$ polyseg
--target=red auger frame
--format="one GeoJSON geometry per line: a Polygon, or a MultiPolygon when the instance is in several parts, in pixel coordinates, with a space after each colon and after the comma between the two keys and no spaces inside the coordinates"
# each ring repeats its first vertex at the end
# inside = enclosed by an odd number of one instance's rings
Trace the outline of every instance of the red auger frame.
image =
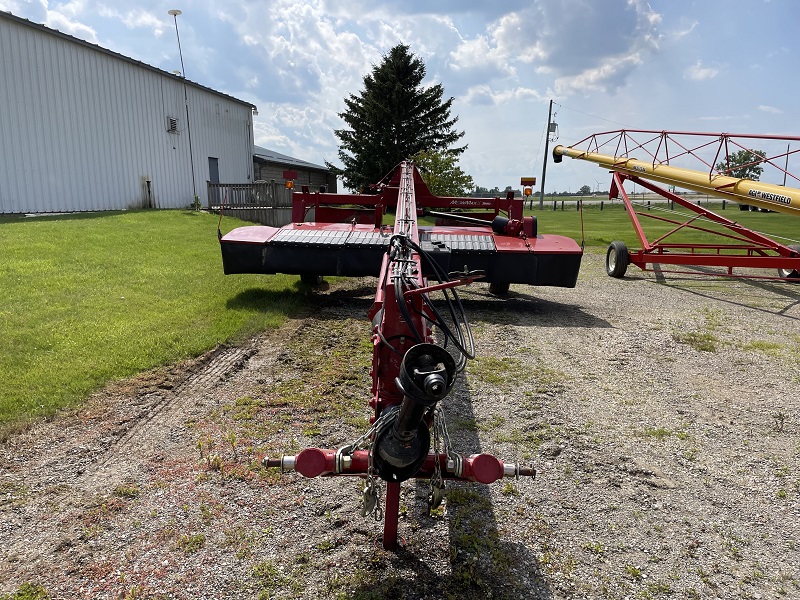
{"type": "Polygon", "coordinates": [[[611,277],[623,277],[630,262],[647,271],[647,264],[725,268],[725,272],[670,270],[665,272],[800,281],[800,246],[783,244],[700,206],[689,197],[676,194],[656,185],[650,180],[740,203],[740,207],[800,215],[800,190],[784,185],[789,177],[796,186],[800,179],[788,170],[789,157],[800,150],[790,150],[789,144],[800,142],[800,137],[630,130],[620,130],[593,134],[571,147],[557,146],[553,151],[554,162],[561,162],[563,156],[594,162],[609,170],[613,176],[608,198],[621,197],[642,248],[630,251],[622,241],[613,241],[606,252],[606,270],[611,277]],[[636,184],[693,213],[688,219],[680,220],[647,210],[637,210],[624,187],[626,180],[636,184]],[[770,175],[783,178],[784,186],[732,176],[733,167],[717,171],[717,164],[729,165],[730,150],[752,154],[753,161],[745,166],[771,167],[770,175]],[[723,241],[716,243],[676,243],[667,241],[671,235],[689,230],[720,236],[723,241]],[[673,224],[674,228],[651,243],[647,238],[638,217],[645,217],[673,224]],[[734,273],[734,268],[775,269],[778,277],[734,273]],[[748,147],[757,144],[772,149],[763,157],[750,152],[748,147]],[[722,226],[723,231],[709,229],[710,222],[722,226]],[[703,171],[686,168],[677,165],[697,165],[703,171]],[[646,160],[632,158],[634,152],[640,153],[646,160]]]}

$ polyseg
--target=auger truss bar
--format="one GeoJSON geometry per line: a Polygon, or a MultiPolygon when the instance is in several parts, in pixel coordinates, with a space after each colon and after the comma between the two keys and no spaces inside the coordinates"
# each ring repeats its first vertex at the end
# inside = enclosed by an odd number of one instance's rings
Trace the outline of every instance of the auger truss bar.
{"type": "Polygon", "coordinates": [[[744,134],[676,132],[648,130],[619,130],[594,134],[571,146],[556,146],[553,151],[554,162],[560,162],[564,156],[595,163],[613,173],[608,198],[622,198],[642,248],[631,252],[622,242],[615,241],[608,247],[606,265],[609,276],[623,277],[630,262],[645,270],[648,264],[712,267],[723,267],[726,272],[704,274],[759,278],[776,278],[735,272],[734,268],[776,269],[780,279],[800,280],[800,249],[795,240],[781,243],[698,205],[695,198],[659,187],[659,183],[739,203],[740,207],[800,216],[800,188],[800,177],[789,170],[790,162],[800,150],[800,137],[744,134]],[[633,182],[694,214],[686,221],[648,211],[637,210],[623,186],[626,181],[633,182]],[[675,225],[674,229],[652,242],[647,239],[638,217],[647,217],[675,225]],[[723,237],[720,243],[674,243],[669,240],[673,235],[687,230],[723,237]],[[758,180],[735,176],[749,169],[749,173],[759,172],[758,180]],[[711,223],[723,227],[722,232],[708,228],[711,223]],[[734,153],[739,160],[730,160],[734,153]]]}

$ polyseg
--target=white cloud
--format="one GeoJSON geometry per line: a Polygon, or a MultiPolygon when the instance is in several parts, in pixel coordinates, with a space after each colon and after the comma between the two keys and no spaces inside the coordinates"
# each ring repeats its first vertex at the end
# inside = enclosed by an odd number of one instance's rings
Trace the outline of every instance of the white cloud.
{"type": "Polygon", "coordinates": [[[464,40],[450,55],[449,66],[456,72],[467,72],[470,77],[479,77],[483,79],[490,79],[495,77],[512,75],[515,71],[508,59],[498,47],[490,47],[488,38],[484,35],[480,35],[472,40],[464,40]]]}
{"type": "Polygon", "coordinates": [[[49,27],[88,41],[97,44],[98,40],[96,32],[93,28],[88,25],[72,19],[68,16],[60,12],[47,10],[44,24],[49,27]]]}
{"type": "Polygon", "coordinates": [[[679,40],[689,35],[696,29],[699,24],[699,22],[695,20],[690,23],[681,22],[682,29],[677,30],[672,32],[672,36],[675,40],[679,40]]]}
{"type": "Polygon", "coordinates": [[[20,14],[20,5],[16,2],[12,2],[8,1],[0,0],[0,11],[9,12],[13,14],[20,14]]]}
{"type": "Polygon", "coordinates": [[[130,10],[126,12],[122,12],[104,5],[98,6],[98,14],[103,17],[115,19],[123,23],[127,28],[131,30],[139,28],[151,29],[156,37],[161,36],[167,28],[173,25],[165,18],[160,18],[150,11],[141,9],[130,10]]]}
{"type": "Polygon", "coordinates": [[[554,86],[556,94],[563,95],[570,95],[576,93],[585,93],[595,91],[607,92],[612,91],[615,86],[620,86],[627,75],[634,67],[643,63],[638,51],[624,58],[611,58],[599,66],[588,69],[575,76],[556,78],[554,86]]]}
{"type": "Polygon", "coordinates": [[[783,114],[783,111],[781,109],[767,105],[759,105],[758,110],[766,113],[777,114],[783,114]]]}
{"type": "Polygon", "coordinates": [[[695,64],[687,68],[684,72],[684,79],[696,81],[701,81],[714,78],[719,74],[719,69],[712,67],[704,67],[702,61],[698,60],[695,64]]]}
{"type": "Polygon", "coordinates": [[[541,100],[545,97],[536,90],[531,88],[521,87],[499,90],[494,90],[488,85],[482,84],[470,88],[461,100],[465,104],[469,105],[474,104],[490,104],[494,106],[499,106],[517,101],[526,100],[541,100]]]}

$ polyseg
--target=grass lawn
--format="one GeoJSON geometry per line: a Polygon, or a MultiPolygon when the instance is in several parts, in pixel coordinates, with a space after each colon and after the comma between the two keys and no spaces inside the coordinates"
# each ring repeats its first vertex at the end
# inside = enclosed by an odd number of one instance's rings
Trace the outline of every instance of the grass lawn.
{"type": "MultiPolygon", "coordinates": [[[[628,215],[620,201],[616,201],[611,206],[606,199],[602,212],[598,205],[585,204],[583,212],[586,252],[604,252],[613,240],[621,240],[631,249],[640,249],[641,245],[636,235],[628,215]]],[[[740,211],[737,204],[728,203],[725,210],[721,210],[721,202],[707,206],[703,201],[703,207],[753,230],[764,233],[785,244],[797,244],[800,239],[800,219],[787,214],[740,211]]],[[[536,201],[533,210],[526,209],[525,214],[536,215],[539,233],[566,235],[580,241],[581,235],[581,217],[574,204],[565,204],[565,209],[561,211],[561,202],[557,199],[557,210],[552,210],[552,202],[545,199],[545,209],[539,210],[536,201]]],[[[652,242],[675,227],[675,225],[640,216],[640,221],[648,240],[652,242]]],[[[668,238],[672,242],[725,243],[722,238],[695,231],[687,230],[668,238]]],[[[677,214],[665,212],[666,204],[654,205],[650,212],[644,207],[637,207],[637,211],[681,221],[685,220],[690,212],[675,205],[677,214]]],[[[706,220],[695,222],[698,226],[720,231],[724,229],[706,220]]]]}
{"type": "MultiPolygon", "coordinates": [[[[0,371],[4,374],[0,391],[0,429],[52,414],[60,408],[73,406],[108,381],[199,354],[217,344],[270,327],[277,327],[303,303],[304,294],[295,276],[223,275],[216,233],[217,216],[187,211],[137,212],[81,214],[66,216],[0,220],[0,246],[4,250],[0,269],[0,371]]],[[[224,218],[226,231],[242,223],[233,219],[224,218]]]]}
{"type": "MultiPolygon", "coordinates": [[[[0,219],[0,246],[4,250],[0,269],[0,370],[4,379],[0,391],[0,433],[35,418],[51,415],[61,408],[74,406],[106,382],[199,354],[217,344],[282,324],[286,317],[303,306],[307,294],[295,276],[223,275],[216,233],[217,217],[200,212],[178,211],[133,212],[82,214],[54,217],[0,219]]],[[[640,247],[629,219],[619,202],[602,210],[591,204],[583,209],[587,252],[603,253],[612,240],[623,240],[631,249],[640,247]]],[[[799,239],[798,220],[778,213],[743,212],[731,205],[721,214],[757,230],[792,239],[799,239]]],[[[573,205],[554,212],[550,201],[544,210],[526,211],[538,217],[540,233],[560,234],[581,240],[580,214],[573,205]]],[[[651,240],[673,226],[649,220],[643,225],[651,240]]],[[[224,233],[243,223],[227,217],[223,219],[224,233]]],[[[702,241],[703,236],[695,233],[691,239],[702,241]]]]}

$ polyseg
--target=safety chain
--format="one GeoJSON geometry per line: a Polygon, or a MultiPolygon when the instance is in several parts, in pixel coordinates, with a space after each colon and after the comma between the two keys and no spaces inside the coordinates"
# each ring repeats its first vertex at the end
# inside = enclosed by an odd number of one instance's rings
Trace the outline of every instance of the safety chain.
{"type": "Polygon", "coordinates": [[[384,411],[382,415],[374,422],[370,428],[352,443],[340,449],[337,454],[350,456],[356,450],[363,448],[368,450],[368,469],[362,497],[362,517],[372,516],[377,521],[381,521],[383,517],[383,511],[380,501],[381,487],[375,473],[373,461],[374,442],[380,430],[391,423],[396,416],[396,412],[384,411]]]}
{"type": "Polygon", "coordinates": [[[442,441],[448,462],[453,459],[454,464],[460,465],[460,456],[453,452],[448,430],[447,430],[443,408],[437,406],[434,411],[433,435],[434,471],[430,481],[430,491],[428,497],[428,506],[429,512],[439,507],[444,499],[445,485],[442,475],[440,444],[442,441]]]}

